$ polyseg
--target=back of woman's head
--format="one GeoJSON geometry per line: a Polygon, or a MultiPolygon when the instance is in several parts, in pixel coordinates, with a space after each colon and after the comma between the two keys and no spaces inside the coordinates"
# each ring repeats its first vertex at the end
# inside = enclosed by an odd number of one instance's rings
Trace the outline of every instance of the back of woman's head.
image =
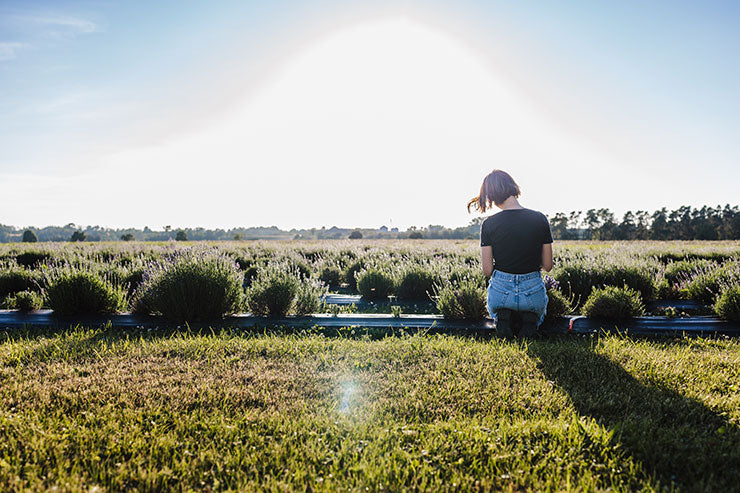
{"type": "Polygon", "coordinates": [[[485,177],[478,196],[474,198],[469,202],[467,208],[470,213],[471,206],[483,213],[494,204],[502,204],[509,196],[519,197],[520,193],[519,187],[510,175],[506,171],[495,169],[485,177]]]}

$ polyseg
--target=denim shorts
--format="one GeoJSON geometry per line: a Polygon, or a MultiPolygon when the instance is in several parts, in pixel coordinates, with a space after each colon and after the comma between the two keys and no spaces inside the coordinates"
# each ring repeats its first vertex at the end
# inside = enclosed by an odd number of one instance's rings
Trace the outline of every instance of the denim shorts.
{"type": "Polygon", "coordinates": [[[539,317],[538,326],[542,323],[545,317],[548,300],[545,285],[539,272],[534,272],[523,274],[512,274],[494,270],[489,282],[487,292],[487,308],[492,318],[496,320],[496,314],[499,309],[508,309],[518,311],[528,311],[536,313],[539,317]]]}

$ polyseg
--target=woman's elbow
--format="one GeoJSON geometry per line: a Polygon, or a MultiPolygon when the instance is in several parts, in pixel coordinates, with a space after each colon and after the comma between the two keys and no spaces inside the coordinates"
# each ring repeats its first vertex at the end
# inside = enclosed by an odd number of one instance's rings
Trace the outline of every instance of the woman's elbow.
{"type": "Polygon", "coordinates": [[[552,270],[553,266],[553,263],[550,259],[549,263],[548,261],[543,262],[542,266],[541,266],[544,271],[549,272],[552,270]]]}

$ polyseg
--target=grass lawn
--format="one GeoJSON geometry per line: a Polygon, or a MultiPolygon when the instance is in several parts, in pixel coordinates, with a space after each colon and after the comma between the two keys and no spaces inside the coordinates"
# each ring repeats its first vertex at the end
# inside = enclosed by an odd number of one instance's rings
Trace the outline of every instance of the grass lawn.
{"type": "Polygon", "coordinates": [[[444,336],[403,336],[373,340],[361,337],[326,337],[318,333],[264,335],[225,331],[214,333],[150,332],[79,328],[65,332],[23,331],[0,333],[0,490],[164,490],[393,490],[618,490],[740,491],[740,342],[732,340],[640,340],[615,337],[561,338],[523,343],[444,336]]]}

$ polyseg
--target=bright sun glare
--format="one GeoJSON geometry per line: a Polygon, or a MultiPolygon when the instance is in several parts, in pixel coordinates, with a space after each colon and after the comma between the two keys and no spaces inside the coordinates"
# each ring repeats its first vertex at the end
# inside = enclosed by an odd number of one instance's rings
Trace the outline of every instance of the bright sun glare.
{"type": "MultiPolygon", "coordinates": [[[[124,191],[132,187],[170,206],[147,208],[150,224],[207,225],[225,227],[240,225],[277,225],[284,228],[328,225],[351,226],[463,224],[470,219],[463,207],[487,172],[496,167],[508,168],[527,191],[545,187],[556,171],[589,174],[589,165],[608,165],[596,151],[566,135],[517,92],[508,79],[468,46],[446,33],[408,20],[396,19],[356,26],[332,33],[299,52],[258,88],[234,103],[230,113],[200,122],[196,130],[153,146],[142,147],[108,156],[88,179],[90,191],[102,180],[109,188],[99,187],[102,200],[110,195],[112,187],[124,191]],[[141,175],[150,179],[142,184],[141,175]]],[[[100,217],[90,218],[102,224],[129,224],[126,210],[99,210],[100,217]]],[[[79,210],[80,217],[89,217],[97,211],[79,210]]],[[[530,201],[527,205],[537,207],[543,204],[530,201]]]]}

